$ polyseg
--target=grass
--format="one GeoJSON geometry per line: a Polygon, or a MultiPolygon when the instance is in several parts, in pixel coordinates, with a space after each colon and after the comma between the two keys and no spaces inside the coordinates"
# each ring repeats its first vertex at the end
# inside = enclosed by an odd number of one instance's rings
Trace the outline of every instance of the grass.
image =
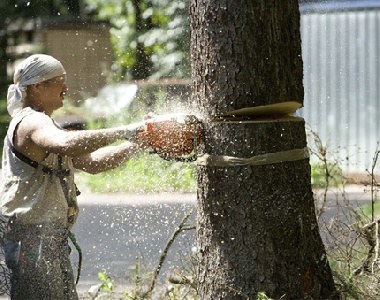
{"type": "Polygon", "coordinates": [[[85,173],[81,173],[77,181],[79,187],[84,186],[94,192],[115,192],[138,193],[182,192],[196,192],[195,163],[190,163],[172,162],[166,161],[156,155],[144,153],[131,159],[122,166],[113,170],[94,175],[90,175],[85,173]]]}
{"type": "MultiPolygon", "coordinates": [[[[359,214],[361,214],[362,215],[364,219],[369,220],[371,219],[372,211],[372,204],[370,203],[368,204],[366,204],[360,207],[359,214]]],[[[374,209],[375,215],[375,219],[379,219],[380,217],[380,202],[376,199],[373,207],[374,209]]]]}

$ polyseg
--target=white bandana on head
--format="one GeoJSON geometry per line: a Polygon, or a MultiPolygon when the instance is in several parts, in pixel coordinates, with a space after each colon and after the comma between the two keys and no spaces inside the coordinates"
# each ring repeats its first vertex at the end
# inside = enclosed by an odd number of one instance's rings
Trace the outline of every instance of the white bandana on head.
{"type": "Polygon", "coordinates": [[[15,82],[8,87],[7,102],[7,109],[10,115],[14,116],[18,111],[22,109],[23,100],[25,99],[27,86],[45,81],[60,75],[67,74],[61,63],[56,59],[51,56],[42,54],[35,54],[22,61],[17,67],[15,71],[13,81],[15,82]]]}

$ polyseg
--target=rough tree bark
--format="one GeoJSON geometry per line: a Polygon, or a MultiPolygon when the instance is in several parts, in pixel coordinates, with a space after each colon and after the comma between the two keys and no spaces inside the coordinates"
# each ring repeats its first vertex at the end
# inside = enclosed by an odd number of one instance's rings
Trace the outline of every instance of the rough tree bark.
{"type": "MultiPolygon", "coordinates": [[[[338,299],[332,275],[318,230],[310,181],[310,164],[307,158],[288,162],[285,156],[282,163],[258,165],[226,166],[198,165],[198,200],[197,239],[199,251],[198,290],[200,299],[256,299],[258,292],[263,292],[275,299],[338,299]]],[[[282,1],[270,0],[190,0],[191,45],[193,89],[193,96],[205,121],[205,133],[204,152],[211,156],[229,156],[241,158],[296,149],[306,148],[305,125],[303,119],[276,114],[251,116],[222,118],[218,117],[243,108],[263,106],[294,101],[303,106],[303,70],[301,52],[299,7],[297,0],[282,1]]]]}

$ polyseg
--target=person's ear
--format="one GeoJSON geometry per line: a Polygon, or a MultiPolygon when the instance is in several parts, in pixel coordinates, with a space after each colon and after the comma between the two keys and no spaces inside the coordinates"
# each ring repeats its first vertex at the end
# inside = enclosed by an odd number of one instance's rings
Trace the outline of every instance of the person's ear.
{"type": "Polygon", "coordinates": [[[27,95],[31,96],[33,95],[37,95],[41,93],[42,91],[42,85],[38,83],[36,84],[28,85],[27,88],[27,92],[26,90],[27,95]]]}
{"type": "Polygon", "coordinates": [[[44,85],[41,83],[37,83],[33,85],[35,86],[34,87],[38,89],[42,87],[44,85]]]}
{"type": "Polygon", "coordinates": [[[38,83],[30,85],[31,89],[35,92],[39,92],[43,91],[44,85],[41,83],[38,83]]]}

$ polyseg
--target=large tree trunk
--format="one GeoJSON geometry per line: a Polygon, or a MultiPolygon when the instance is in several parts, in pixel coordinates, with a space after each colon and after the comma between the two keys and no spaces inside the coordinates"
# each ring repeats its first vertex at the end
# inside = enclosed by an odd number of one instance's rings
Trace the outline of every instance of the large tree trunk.
{"type": "MultiPolygon", "coordinates": [[[[213,164],[211,160],[198,166],[198,211],[197,236],[199,251],[199,265],[198,274],[200,299],[254,299],[259,291],[277,299],[329,299],[336,298],[334,283],[316,221],[310,178],[309,160],[302,156],[292,160],[284,154],[280,162],[260,165],[225,165],[213,164]]],[[[302,118],[279,116],[280,112],[262,116],[256,112],[255,118],[215,118],[243,108],[279,104],[291,101],[303,104],[302,66],[298,1],[294,0],[284,1],[191,0],[190,5],[191,24],[193,95],[205,120],[205,139],[204,152],[214,159],[223,156],[246,158],[269,153],[277,153],[306,147],[305,125],[302,118]]]]}

